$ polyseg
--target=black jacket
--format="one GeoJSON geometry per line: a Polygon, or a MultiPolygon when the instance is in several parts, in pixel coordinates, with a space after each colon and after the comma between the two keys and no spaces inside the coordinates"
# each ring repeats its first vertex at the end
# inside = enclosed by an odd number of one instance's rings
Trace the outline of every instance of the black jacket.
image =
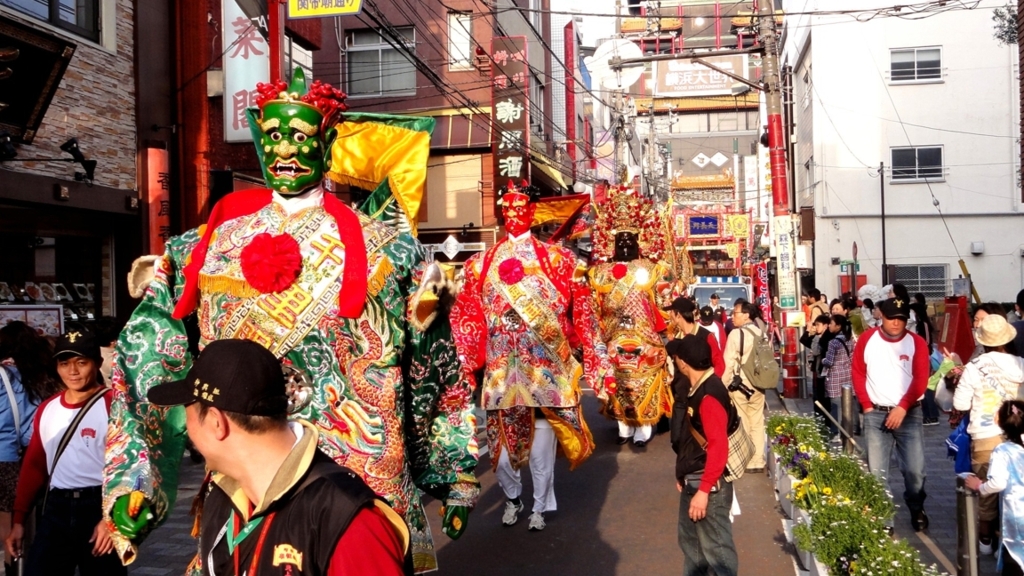
{"type": "Polygon", "coordinates": [[[671,429],[671,442],[676,455],[676,477],[681,483],[686,475],[695,473],[704,469],[707,455],[690,430],[691,426],[706,438],[704,427],[700,417],[700,406],[705,396],[710,396],[717,400],[725,410],[728,418],[727,435],[735,432],[741,424],[739,415],[729,396],[727,389],[720,378],[713,373],[690,395],[691,386],[688,378],[677,372],[672,384],[675,397],[674,402],[671,429]]]}

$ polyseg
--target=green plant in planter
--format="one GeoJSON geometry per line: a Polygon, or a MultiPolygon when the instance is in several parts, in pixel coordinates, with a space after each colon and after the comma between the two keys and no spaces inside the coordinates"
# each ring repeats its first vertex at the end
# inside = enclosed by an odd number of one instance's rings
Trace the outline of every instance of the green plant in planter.
{"type": "Polygon", "coordinates": [[[776,414],[769,418],[766,425],[773,453],[779,457],[782,468],[797,477],[801,477],[805,475],[803,464],[808,458],[826,451],[826,447],[817,429],[817,425],[813,419],[803,416],[776,414]]]}
{"type": "Polygon", "coordinates": [[[883,523],[869,516],[863,515],[858,507],[851,502],[817,507],[812,515],[810,524],[800,524],[794,528],[794,536],[797,546],[804,550],[810,551],[824,564],[828,566],[832,575],[849,573],[840,571],[840,558],[858,558],[865,542],[871,540],[888,539],[883,523]]]}
{"type": "Polygon", "coordinates": [[[895,515],[895,507],[887,486],[866,470],[858,459],[846,455],[830,453],[819,453],[816,457],[808,460],[802,464],[808,476],[795,488],[792,497],[795,505],[812,513],[820,506],[834,505],[838,503],[851,502],[864,514],[884,521],[895,515]]]}

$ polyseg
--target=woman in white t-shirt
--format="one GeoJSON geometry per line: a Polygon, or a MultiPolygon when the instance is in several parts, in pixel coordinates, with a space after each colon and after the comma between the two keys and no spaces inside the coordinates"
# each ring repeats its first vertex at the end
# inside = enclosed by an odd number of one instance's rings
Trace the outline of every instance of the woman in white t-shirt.
{"type": "MultiPolygon", "coordinates": [[[[975,330],[975,339],[986,351],[965,366],[954,393],[953,406],[956,410],[971,412],[967,430],[971,437],[971,458],[973,472],[984,481],[987,477],[988,466],[992,450],[1001,443],[1002,430],[996,421],[996,413],[1004,401],[1015,399],[1024,380],[1024,360],[1016,355],[1013,344],[1017,332],[1001,315],[989,315],[984,318],[975,330]]],[[[979,500],[979,550],[985,554],[992,554],[992,539],[998,514],[998,495],[982,495],[979,500]]]]}

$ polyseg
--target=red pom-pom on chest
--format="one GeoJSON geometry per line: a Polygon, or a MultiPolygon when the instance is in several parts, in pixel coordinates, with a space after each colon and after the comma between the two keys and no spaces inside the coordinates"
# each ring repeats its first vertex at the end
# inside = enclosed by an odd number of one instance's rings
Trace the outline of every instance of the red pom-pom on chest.
{"type": "Polygon", "coordinates": [[[284,291],[294,283],[302,269],[302,259],[299,243],[289,234],[274,235],[262,233],[257,235],[243,249],[240,256],[240,262],[243,275],[248,283],[261,293],[276,293],[284,291]]]}

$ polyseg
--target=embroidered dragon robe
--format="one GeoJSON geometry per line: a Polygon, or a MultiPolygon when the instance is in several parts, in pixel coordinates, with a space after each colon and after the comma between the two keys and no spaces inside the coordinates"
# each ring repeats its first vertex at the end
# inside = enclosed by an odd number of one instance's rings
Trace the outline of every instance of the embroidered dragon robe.
{"type": "Polygon", "coordinates": [[[453,335],[465,369],[470,372],[484,368],[480,402],[487,413],[487,433],[492,462],[496,466],[502,450],[507,450],[511,466],[516,470],[528,462],[534,419],[538,411],[551,423],[563,451],[574,469],[593,452],[594,442],[580,409],[580,378],[585,374],[596,390],[608,368],[605,348],[600,339],[590,291],[585,281],[585,270],[570,250],[543,243],[529,236],[517,241],[503,240],[486,252],[472,256],[464,266],[465,282],[451,313],[453,335]],[[572,353],[580,343],[583,348],[583,366],[572,353]]]}
{"type": "Polygon", "coordinates": [[[667,355],[661,334],[667,327],[661,308],[671,303],[672,289],[671,273],[667,266],[644,259],[638,259],[630,262],[614,262],[602,264],[589,270],[590,283],[595,295],[599,314],[601,330],[618,385],[616,391],[610,394],[602,409],[603,413],[630,426],[654,425],[664,415],[671,414],[672,398],[667,367],[667,355]]]}
{"type": "MultiPolygon", "coordinates": [[[[470,383],[461,373],[448,322],[436,322],[425,332],[411,327],[410,316],[423,257],[422,246],[411,236],[372,219],[325,194],[322,203],[289,214],[263,189],[229,194],[215,209],[238,213],[170,239],[154,279],[119,339],[113,378],[116,395],[111,409],[104,491],[105,514],[119,496],[141,489],[152,503],[159,523],[165,519],[174,502],[185,434],[182,408],[160,409],[145,402],[146,391],[154,385],[183,377],[191,365],[189,339],[181,311],[187,312],[193,297],[199,347],[220,338],[247,338],[263,344],[288,365],[305,374],[310,381],[312,401],[294,416],[312,422],[320,431],[321,449],[342,465],[354,470],[405,519],[411,532],[413,557],[417,573],[437,569],[433,543],[418,488],[451,504],[473,507],[480,490],[473,471],[478,457],[470,383]],[[240,263],[243,248],[261,233],[292,235],[301,251],[301,271],[294,283],[281,293],[261,294],[246,282],[240,263]],[[198,269],[198,278],[188,279],[190,265],[198,269]]],[[[135,546],[114,532],[119,553],[127,562],[136,553],[135,546]]]]}

